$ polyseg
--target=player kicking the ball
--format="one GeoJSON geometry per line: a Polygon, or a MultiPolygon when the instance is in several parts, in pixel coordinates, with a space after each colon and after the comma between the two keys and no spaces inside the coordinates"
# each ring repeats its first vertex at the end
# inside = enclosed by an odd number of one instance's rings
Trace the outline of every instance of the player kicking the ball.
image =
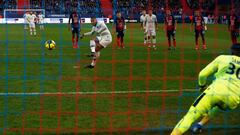
{"type": "Polygon", "coordinates": [[[214,109],[218,108],[224,111],[229,110],[236,109],[240,103],[240,90],[239,92],[240,84],[240,44],[234,44],[231,48],[232,55],[222,55],[218,57],[208,65],[200,72],[199,77],[199,83],[200,89],[204,91],[195,101],[192,105],[187,113],[179,122],[175,127],[171,135],[181,135],[185,133],[195,121],[207,115],[214,109]],[[208,87],[206,87],[207,78],[212,74],[216,77],[215,81],[208,87]]]}
{"type": "Polygon", "coordinates": [[[148,16],[147,14],[145,24],[146,28],[146,32],[148,36],[148,47],[150,48],[152,44],[153,49],[156,50],[156,30],[158,30],[157,23],[157,19],[156,15],[154,15],[151,9],[148,12],[148,16]]]}
{"type": "Polygon", "coordinates": [[[96,64],[96,60],[100,57],[100,51],[104,48],[105,48],[110,44],[112,43],[112,36],[109,30],[105,24],[106,23],[97,21],[96,17],[92,17],[91,20],[91,22],[92,26],[93,26],[91,31],[83,34],[81,36],[82,39],[85,36],[89,36],[94,34],[95,33],[97,34],[96,38],[95,38],[91,40],[90,39],[90,43],[91,55],[88,55],[92,57],[92,63],[84,67],[87,68],[94,68],[96,64]]]}
{"type": "Polygon", "coordinates": [[[68,25],[68,29],[70,32],[70,21],[71,23],[72,39],[72,44],[74,49],[78,48],[78,41],[80,33],[81,21],[80,16],[77,12],[75,8],[74,10],[70,15],[68,25]],[[76,33],[76,38],[75,36],[76,33]]]}

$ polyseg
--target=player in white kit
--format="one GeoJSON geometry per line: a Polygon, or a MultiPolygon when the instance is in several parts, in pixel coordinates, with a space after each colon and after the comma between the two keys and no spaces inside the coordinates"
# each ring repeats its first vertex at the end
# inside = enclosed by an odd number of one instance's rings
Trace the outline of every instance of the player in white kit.
{"type": "Polygon", "coordinates": [[[27,23],[27,17],[29,13],[27,11],[26,14],[25,12],[23,16],[24,20],[24,28],[25,30],[28,29],[27,26],[28,21],[27,23]]]}
{"type": "Polygon", "coordinates": [[[82,39],[85,36],[89,36],[94,34],[95,32],[97,35],[94,39],[90,40],[90,43],[91,55],[87,55],[92,57],[92,63],[84,67],[87,68],[94,68],[96,64],[96,60],[100,57],[100,51],[104,48],[105,48],[110,44],[112,43],[112,36],[109,30],[104,22],[99,22],[94,16],[93,18],[92,16],[91,21],[92,26],[93,26],[91,31],[83,34],[81,36],[82,39]]]}
{"type": "Polygon", "coordinates": [[[145,23],[147,14],[146,15],[146,10],[144,10],[143,9],[142,14],[140,17],[141,29],[145,30],[144,31],[144,45],[148,44],[147,43],[147,36],[145,23]]]}
{"type": "Polygon", "coordinates": [[[30,31],[30,35],[33,35],[33,33],[36,37],[36,32],[35,23],[37,18],[36,15],[31,12],[29,12],[31,13],[27,15],[27,22],[29,23],[30,31]]]}
{"type": "Polygon", "coordinates": [[[148,15],[146,16],[145,27],[146,25],[146,29],[145,33],[146,32],[148,36],[148,47],[150,48],[152,44],[153,49],[156,50],[156,30],[158,30],[157,23],[157,19],[156,15],[153,14],[151,8],[148,12],[148,15]]]}
{"type": "Polygon", "coordinates": [[[40,12],[38,15],[38,22],[40,26],[40,30],[44,30],[44,15],[40,12]]]}

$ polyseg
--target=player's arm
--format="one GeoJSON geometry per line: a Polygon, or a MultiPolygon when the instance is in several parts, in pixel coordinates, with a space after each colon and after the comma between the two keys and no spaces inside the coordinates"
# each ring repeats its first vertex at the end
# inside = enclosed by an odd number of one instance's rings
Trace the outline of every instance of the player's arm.
{"type": "Polygon", "coordinates": [[[195,23],[194,20],[194,16],[191,20],[190,25],[190,31],[192,31],[194,23],[195,23]]]}
{"type": "Polygon", "coordinates": [[[177,26],[177,21],[172,14],[173,22],[174,29],[176,32],[177,26]]]}
{"type": "Polygon", "coordinates": [[[205,88],[207,84],[206,85],[207,81],[207,78],[212,74],[216,72],[217,72],[219,63],[219,59],[221,58],[220,56],[218,57],[204,68],[199,74],[198,81],[200,89],[203,88],[205,88]]]}
{"type": "Polygon", "coordinates": [[[91,28],[93,29],[89,32],[87,32],[81,35],[81,39],[82,38],[85,36],[89,36],[94,34],[94,27],[91,28]]]}
{"type": "Polygon", "coordinates": [[[205,31],[206,29],[207,31],[207,26],[205,21],[202,15],[202,23],[205,31]]]}

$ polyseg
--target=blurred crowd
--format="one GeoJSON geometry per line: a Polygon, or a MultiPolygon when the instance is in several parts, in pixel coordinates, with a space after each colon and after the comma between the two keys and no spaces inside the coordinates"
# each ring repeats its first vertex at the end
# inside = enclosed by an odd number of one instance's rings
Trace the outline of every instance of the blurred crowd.
{"type": "MultiPolygon", "coordinates": [[[[57,14],[69,14],[73,9],[77,9],[80,14],[85,17],[89,17],[95,15],[99,17],[104,16],[101,6],[101,0],[30,0],[30,9],[45,9],[46,15],[57,14]]],[[[157,16],[163,16],[166,7],[170,7],[173,14],[181,16],[183,14],[183,7],[180,0],[167,0],[169,1],[163,0],[112,0],[113,12],[117,10],[122,12],[123,16],[126,18],[132,18],[134,19],[139,18],[140,14],[139,13],[144,9],[152,9],[157,16]]],[[[204,16],[208,18],[209,23],[225,23],[228,13],[218,12],[220,16],[215,16],[214,13],[217,5],[215,5],[215,0],[202,0],[201,3],[198,3],[198,0],[187,0],[191,2],[191,3],[187,5],[191,8],[201,8],[204,16]]],[[[2,15],[4,9],[17,9],[17,0],[0,0],[0,15],[2,15]]],[[[240,9],[240,0],[233,0],[233,4],[236,9],[240,9]]],[[[219,0],[220,6],[216,8],[220,9],[225,6],[227,2],[223,0],[219,0]],[[221,2],[220,1],[226,2],[225,4],[221,2]]],[[[227,11],[230,9],[228,8],[223,9],[222,11],[227,11]]],[[[240,12],[239,10],[236,10],[236,14],[240,12]]],[[[26,7],[29,8],[29,5],[26,7]]]]}

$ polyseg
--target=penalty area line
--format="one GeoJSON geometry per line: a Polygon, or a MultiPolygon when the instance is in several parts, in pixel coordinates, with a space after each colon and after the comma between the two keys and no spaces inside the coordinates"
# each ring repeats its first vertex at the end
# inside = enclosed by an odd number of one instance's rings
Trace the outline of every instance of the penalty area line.
{"type": "MultiPolygon", "coordinates": [[[[134,94],[155,93],[161,93],[168,92],[166,93],[180,92],[180,90],[173,89],[171,90],[146,90],[130,91],[103,91],[87,92],[28,92],[25,93],[21,92],[14,92],[4,93],[0,93],[0,96],[31,96],[48,95],[79,95],[98,95],[115,94],[134,94]]],[[[197,92],[197,90],[195,89],[183,89],[182,92],[197,92]]]]}

